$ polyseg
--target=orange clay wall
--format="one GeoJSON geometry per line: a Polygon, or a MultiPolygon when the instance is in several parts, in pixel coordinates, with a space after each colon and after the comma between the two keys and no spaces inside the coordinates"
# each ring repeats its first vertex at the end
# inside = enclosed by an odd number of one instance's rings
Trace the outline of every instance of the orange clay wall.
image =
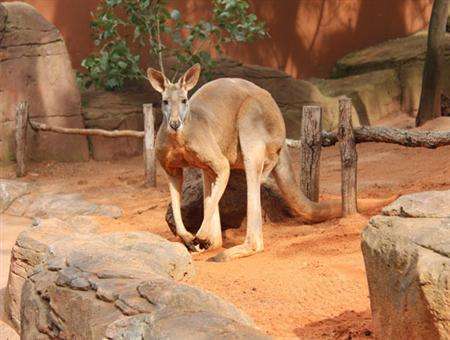
{"type": "MultiPolygon", "coordinates": [[[[244,62],[265,65],[283,70],[295,77],[303,78],[328,76],[336,60],[348,53],[380,42],[387,39],[406,36],[426,27],[431,13],[432,0],[250,0],[253,9],[259,17],[266,21],[271,37],[266,40],[247,45],[229,46],[225,49],[229,55],[244,62]]],[[[65,38],[74,68],[80,68],[80,63],[94,48],[90,34],[90,12],[95,10],[99,0],[25,0],[32,5],[59,28],[65,38]]],[[[173,0],[174,6],[181,10],[182,15],[191,20],[202,17],[208,10],[210,0],[173,0]]]]}

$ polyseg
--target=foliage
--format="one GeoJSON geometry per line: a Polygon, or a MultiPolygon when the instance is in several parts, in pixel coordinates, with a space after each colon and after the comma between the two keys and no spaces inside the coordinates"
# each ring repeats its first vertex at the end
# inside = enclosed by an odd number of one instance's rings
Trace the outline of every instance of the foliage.
{"type": "Polygon", "coordinates": [[[255,14],[251,13],[248,2],[244,0],[211,0],[212,10],[210,18],[201,20],[195,23],[190,23],[184,20],[179,10],[170,6],[168,0],[103,0],[93,17],[91,25],[94,33],[94,41],[99,50],[82,61],[82,65],[87,72],[78,74],[78,82],[83,88],[93,85],[111,90],[121,88],[126,80],[144,78],[144,72],[140,67],[141,57],[140,52],[147,48],[151,56],[159,59],[161,69],[163,69],[163,57],[175,57],[177,63],[174,77],[178,75],[179,68],[186,68],[195,63],[200,63],[204,70],[203,74],[208,76],[215,62],[209,51],[214,50],[218,55],[223,54],[223,45],[229,43],[251,42],[256,39],[267,36],[264,22],[260,21],[255,14]]]}

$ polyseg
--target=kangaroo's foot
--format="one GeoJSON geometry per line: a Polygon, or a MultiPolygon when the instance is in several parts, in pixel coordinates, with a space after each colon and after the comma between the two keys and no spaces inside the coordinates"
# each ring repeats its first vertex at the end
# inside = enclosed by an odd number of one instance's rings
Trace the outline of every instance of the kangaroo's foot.
{"type": "Polygon", "coordinates": [[[263,246],[259,246],[255,247],[245,242],[244,244],[232,247],[224,251],[209,259],[209,261],[218,262],[223,262],[231,260],[237,258],[246,257],[263,251],[263,246]]]}
{"type": "Polygon", "coordinates": [[[200,248],[205,250],[211,247],[212,244],[210,240],[206,239],[202,239],[198,237],[195,237],[194,242],[194,244],[200,248]]]}
{"type": "Polygon", "coordinates": [[[213,237],[202,237],[198,235],[196,236],[195,237],[193,243],[194,241],[195,246],[201,250],[205,250],[208,249],[210,250],[220,248],[222,245],[222,240],[221,235],[220,235],[213,237]]]}
{"type": "Polygon", "coordinates": [[[198,252],[200,249],[197,247],[195,239],[196,241],[196,239],[191,233],[187,232],[184,234],[180,234],[179,236],[182,240],[187,249],[192,252],[198,252]]]}

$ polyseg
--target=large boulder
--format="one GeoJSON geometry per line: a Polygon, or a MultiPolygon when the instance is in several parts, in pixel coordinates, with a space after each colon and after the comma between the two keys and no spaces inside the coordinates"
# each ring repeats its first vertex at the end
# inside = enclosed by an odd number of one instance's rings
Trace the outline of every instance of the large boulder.
{"type": "MultiPolygon", "coordinates": [[[[365,108],[369,117],[380,118],[398,110],[405,112],[413,116],[417,113],[420,100],[422,75],[427,46],[427,31],[423,30],[407,37],[390,40],[349,54],[338,60],[331,76],[337,80],[325,80],[318,85],[326,94],[330,94],[329,87],[339,88],[342,84],[345,88],[338,92],[353,97],[356,103],[361,100],[362,104],[358,109],[365,108]],[[364,78],[369,84],[374,86],[372,94],[363,94],[367,88],[364,84],[364,78]],[[393,105],[385,107],[385,102],[390,99],[393,105]],[[377,98],[381,99],[380,103],[376,102],[377,98]]],[[[450,96],[450,34],[446,34],[444,52],[445,57],[444,76],[444,91],[447,97],[450,96]]]]}
{"type": "MultiPolygon", "coordinates": [[[[31,6],[23,2],[2,2],[0,6],[0,65],[0,134],[2,138],[0,157],[1,162],[14,159],[14,145],[15,117],[16,107],[19,102],[26,100],[30,105],[30,117],[36,120],[53,125],[68,127],[84,127],[83,120],[81,114],[80,95],[65,44],[59,31],[31,6]]],[[[54,159],[64,161],[80,161],[89,159],[88,143],[86,137],[81,136],[46,133],[36,133],[29,128],[28,141],[28,157],[34,160],[43,160],[54,159]]]]}
{"type": "Polygon", "coordinates": [[[335,79],[311,79],[311,82],[315,84],[325,95],[331,97],[342,96],[346,96],[352,99],[352,103],[358,114],[361,125],[370,125],[380,119],[392,114],[397,114],[402,111],[402,91],[401,83],[395,71],[391,69],[383,70],[349,76],[347,77],[335,79]]]}
{"type": "Polygon", "coordinates": [[[364,257],[369,287],[374,330],[376,337],[382,339],[450,339],[450,205],[450,191],[430,192],[404,196],[384,209],[385,216],[377,216],[372,218],[362,234],[362,249],[364,257]]]}
{"type": "Polygon", "coordinates": [[[84,199],[82,195],[77,193],[73,194],[34,194],[22,196],[14,201],[7,211],[9,215],[20,216],[35,218],[44,218],[55,217],[64,218],[79,215],[92,215],[105,216],[113,218],[118,218],[122,216],[123,212],[121,208],[113,205],[97,204],[84,199]]]}
{"type": "MultiPolygon", "coordinates": [[[[245,172],[237,170],[232,170],[230,176],[226,189],[220,201],[219,206],[222,229],[235,228],[239,228],[246,217],[247,197],[245,172]]],[[[201,171],[197,169],[188,168],[184,170],[184,178],[181,207],[182,217],[187,230],[193,233],[197,232],[203,220],[203,184],[201,171]]],[[[291,211],[280,194],[273,180],[268,179],[261,187],[261,201],[263,213],[263,218],[267,221],[278,222],[286,219],[292,216],[291,211]]],[[[166,217],[166,221],[174,234],[176,229],[171,204],[167,207],[166,217]]]]}
{"type": "Polygon", "coordinates": [[[78,338],[83,339],[126,339],[159,338],[171,339],[204,337],[225,339],[232,338],[265,338],[254,327],[250,319],[235,307],[210,293],[181,282],[192,276],[194,271],[191,257],[183,245],[167,241],[156,235],[144,232],[97,234],[94,226],[87,223],[86,217],[64,222],[58,219],[42,220],[39,226],[31,227],[19,236],[13,250],[10,275],[6,293],[7,313],[20,329],[22,339],[78,338]]]}
{"type": "Polygon", "coordinates": [[[450,218],[450,191],[430,191],[428,192],[421,192],[402,196],[394,202],[387,206],[382,211],[384,215],[408,217],[418,218],[422,217],[429,218],[450,218]]]}
{"type": "Polygon", "coordinates": [[[13,180],[0,179],[0,213],[4,212],[16,199],[30,192],[30,185],[25,182],[13,180]]]}

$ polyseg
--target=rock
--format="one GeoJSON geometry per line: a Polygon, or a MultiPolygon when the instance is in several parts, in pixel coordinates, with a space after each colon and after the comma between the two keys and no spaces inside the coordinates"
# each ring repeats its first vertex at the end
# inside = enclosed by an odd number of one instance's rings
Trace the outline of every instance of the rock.
{"type": "Polygon", "coordinates": [[[222,339],[235,338],[264,338],[262,334],[254,328],[251,320],[234,306],[212,294],[180,282],[192,276],[194,271],[191,257],[182,244],[170,242],[154,234],[143,232],[100,234],[93,232],[83,233],[75,226],[56,219],[42,220],[39,228],[31,228],[20,235],[13,250],[11,270],[6,293],[7,312],[21,332],[21,339],[77,338],[82,339],[128,339],[157,338],[178,339],[180,335],[193,334],[222,339]]]}
{"type": "MultiPolygon", "coordinates": [[[[161,100],[159,93],[150,91],[143,87],[136,90],[111,91],[91,90],[83,93],[83,104],[84,102],[83,114],[85,125],[89,128],[98,128],[108,130],[136,130],[143,131],[143,103],[152,103],[159,104],[161,100]]],[[[96,136],[90,136],[89,139],[91,145],[92,157],[97,160],[108,160],[134,156],[142,154],[142,139],[136,138],[111,138],[96,136]]],[[[157,127],[160,125],[162,117],[159,109],[155,104],[154,113],[156,118],[155,123],[157,127]]]]}
{"type": "Polygon", "coordinates": [[[381,212],[385,215],[408,217],[412,217],[419,218],[423,217],[442,218],[450,218],[450,191],[430,191],[428,192],[421,192],[403,196],[384,208],[381,212]]]}
{"type": "Polygon", "coordinates": [[[374,122],[382,118],[392,114],[396,114],[402,111],[402,89],[401,84],[395,71],[391,69],[360,74],[337,79],[314,79],[310,80],[328,97],[345,96],[351,97],[353,106],[358,113],[359,119],[362,125],[370,125],[374,122]]]}
{"type": "MultiPolygon", "coordinates": [[[[30,117],[36,120],[53,125],[78,128],[84,127],[81,112],[80,95],[65,44],[59,31],[31,6],[22,2],[3,2],[0,6],[0,21],[3,27],[1,32],[0,47],[2,51],[0,58],[0,68],[2,76],[0,80],[0,111],[3,115],[0,119],[0,134],[2,138],[0,154],[0,161],[6,161],[14,159],[14,139],[16,106],[20,101],[27,100],[30,105],[30,117]]],[[[49,133],[36,133],[32,129],[28,129],[27,149],[28,157],[34,160],[46,160],[53,159],[63,161],[80,161],[89,159],[88,143],[86,137],[80,136],[49,133]]]]}
{"type": "Polygon", "coordinates": [[[192,259],[184,246],[178,243],[172,243],[154,234],[142,232],[130,233],[116,233],[104,235],[94,233],[95,229],[86,230],[86,226],[74,222],[70,223],[56,219],[43,219],[38,228],[32,227],[20,234],[12,251],[12,260],[6,294],[6,310],[14,323],[18,328],[20,324],[20,309],[21,293],[23,285],[28,276],[39,277],[45,273],[46,277],[51,276],[56,286],[65,287],[76,290],[86,290],[92,287],[96,289],[120,291],[122,285],[108,286],[111,280],[141,280],[154,276],[179,280],[185,279],[193,275],[192,259]]]}
{"type": "Polygon", "coordinates": [[[133,339],[150,339],[150,325],[152,321],[150,315],[146,314],[143,314],[134,316],[123,317],[112,323],[108,327],[105,333],[105,338],[108,339],[124,340],[133,339]]]}
{"type": "Polygon", "coordinates": [[[369,287],[374,330],[376,337],[382,339],[449,339],[450,332],[450,218],[426,217],[430,216],[448,216],[448,208],[442,200],[445,195],[450,195],[450,191],[439,194],[434,192],[403,196],[383,211],[393,216],[377,216],[372,218],[362,234],[362,249],[364,257],[369,287]],[[419,205],[418,197],[423,197],[421,209],[419,205]],[[441,206],[442,214],[436,213],[441,206]]]}
{"type": "MultiPolygon", "coordinates": [[[[221,219],[222,229],[235,228],[239,228],[246,217],[247,197],[245,172],[232,169],[227,187],[219,203],[219,207],[221,219]]],[[[193,233],[197,232],[203,220],[203,191],[202,176],[200,170],[190,168],[184,170],[184,178],[182,200],[181,208],[183,221],[187,230],[193,233]]],[[[261,187],[261,192],[263,216],[266,221],[279,222],[293,216],[288,207],[279,193],[275,183],[272,181],[268,181],[261,187]]],[[[166,221],[174,234],[176,229],[171,206],[169,204],[166,214],[166,221]]]]}
{"type": "Polygon", "coordinates": [[[192,340],[199,339],[252,339],[256,340],[263,339],[270,339],[270,337],[264,335],[252,327],[243,324],[221,316],[214,312],[199,311],[187,313],[174,310],[164,310],[156,312],[150,323],[148,337],[150,339],[171,339],[175,340],[180,339],[192,340]]]}
{"type": "MultiPolygon", "coordinates": [[[[373,46],[357,51],[350,53],[338,60],[332,74],[332,78],[339,78],[345,76],[366,73],[371,71],[391,68],[405,63],[416,62],[423,62],[425,58],[427,46],[427,30],[423,30],[406,37],[389,40],[373,46]]],[[[448,50],[450,47],[450,35],[446,35],[445,49],[448,50]]]]}
{"type": "Polygon", "coordinates": [[[4,212],[17,198],[21,197],[26,194],[30,192],[29,184],[25,182],[13,180],[0,179],[0,213],[4,212]]]}
{"type": "Polygon", "coordinates": [[[204,311],[212,313],[216,313],[220,311],[220,316],[228,318],[247,325],[252,325],[251,319],[232,305],[210,293],[198,288],[186,284],[182,284],[163,279],[155,279],[149,282],[144,282],[137,287],[139,294],[159,310],[166,308],[172,311],[183,312],[190,313],[188,312],[204,311]]]}
{"type": "Polygon", "coordinates": [[[17,216],[34,217],[44,218],[53,217],[67,218],[77,215],[96,215],[105,216],[113,218],[118,218],[122,216],[123,212],[121,208],[113,205],[106,205],[93,203],[86,200],[79,194],[46,194],[35,196],[32,195],[24,196],[18,199],[12,204],[8,210],[9,214],[17,216]]]}
{"type": "MultiPolygon", "coordinates": [[[[335,84],[348,82],[355,78],[349,76],[362,75],[371,83],[375,80],[376,97],[388,98],[392,98],[392,102],[397,105],[400,102],[402,111],[414,116],[417,112],[420,100],[423,66],[425,58],[427,45],[427,30],[423,30],[407,37],[389,40],[385,42],[349,54],[338,60],[332,73],[332,78],[338,78],[339,82],[335,84]],[[383,70],[394,74],[394,76],[387,78],[384,82],[386,85],[385,92],[381,86],[378,72],[383,70]],[[398,94],[398,86],[399,86],[401,91],[400,96],[398,94]],[[395,85],[395,81],[399,81],[399,85],[395,85]]],[[[450,35],[447,33],[445,45],[445,62],[443,79],[445,83],[443,87],[445,95],[450,96],[450,35]]],[[[356,82],[354,86],[350,86],[346,91],[353,92],[359,92],[360,83],[356,82]]],[[[380,116],[385,115],[382,110],[382,114],[377,114],[380,116]]],[[[369,117],[372,113],[376,114],[375,112],[369,112],[369,117]]],[[[385,100],[383,100],[381,105],[384,105],[385,100]]]]}

